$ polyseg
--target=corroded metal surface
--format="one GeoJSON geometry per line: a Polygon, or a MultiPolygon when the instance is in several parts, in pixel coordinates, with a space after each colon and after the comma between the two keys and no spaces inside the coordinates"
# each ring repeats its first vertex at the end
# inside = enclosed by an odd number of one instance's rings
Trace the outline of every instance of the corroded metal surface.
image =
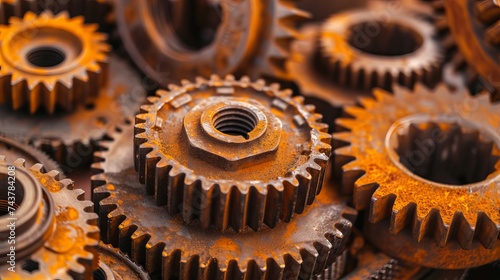
{"type": "Polygon", "coordinates": [[[99,246],[99,267],[93,274],[94,280],[147,280],[152,278],[139,266],[133,262],[125,255],[117,249],[105,244],[101,242],[99,246]]]}
{"type": "Polygon", "coordinates": [[[359,209],[369,209],[369,222],[376,223],[388,218],[387,229],[379,224],[369,226],[373,229],[366,231],[371,240],[390,254],[418,264],[432,267],[463,268],[486,263],[500,257],[498,234],[500,222],[499,201],[500,176],[499,172],[500,144],[500,106],[491,104],[486,94],[474,98],[464,91],[452,93],[443,85],[432,91],[418,85],[414,93],[401,87],[395,89],[394,96],[378,89],[374,92],[376,99],[365,99],[361,101],[362,107],[350,107],[345,110],[355,119],[339,119],[336,124],[347,131],[334,134],[335,149],[334,155],[337,168],[337,174],[341,174],[344,190],[353,191],[355,207],[359,209]],[[480,252],[481,258],[467,258],[480,252]],[[410,232],[401,232],[406,229],[410,232]]]}
{"type": "Polygon", "coordinates": [[[130,125],[113,135],[114,142],[106,141],[101,142],[104,152],[96,152],[96,158],[99,162],[92,166],[97,174],[92,177],[93,185],[93,199],[100,217],[101,237],[104,242],[113,244],[129,254],[132,260],[144,266],[149,273],[161,272],[163,279],[177,278],[182,279],[238,279],[242,277],[256,279],[309,279],[312,275],[322,272],[326,265],[333,262],[342,252],[350,232],[351,222],[347,219],[353,219],[356,213],[342,202],[331,188],[324,188],[313,204],[302,213],[293,218],[290,223],[280,223],[274,229],[266,228],[256,232],[248,229],[238,233],[231,231],[221,232],[214,229],[203,229],[199,222],[187,225],[179,215],[172,216],[165,212],[164,208],[156,205],[154,198],[147,194],[146,189],[139,182],[139,175],[134,169],[133,146],[131,142],[134,129],[130,125]]]}
{"type": "Polygon", "coordinates": [[[107,70],[107,54],[111,48],[106,42],[107,35],[96,32],[97,25],[83,25],[83,17],[69,18],[67,13],[63,12],[55,16],[49,12],[45,12],[38,16],[31,12],[27,12],[22,19],[15,17],[11,18],[8,25],[0,26],[0,81],[3,89],[0,94],[0,104],[7,104],[15,110],[19,110],[26,106],[32,114],[38,111],[41,106],[51,115],[55,112],[56,106],[68,111],[72,111],[78,106],[97,96],[101,87],[106,84],[107,70]]]}
{"type": "Polygon", "coordinates": [[[24,160],[18,159],[11,163],[2,156],[0,160],[0,171],[2,178],[2,195],[1,199],[2,213],[0,220],[1,229],[0,234],[2,240],[6,240],[10,233],[9,223],[6,205],[7,197],[7,173],[15,166],[16,187],[13,191],[19,204],[15,206],[16,228],[16,261],[18,266],[15,273],[10,272],[5,266],[8,256],[10,246],[5,241],[0,245],[2,268],[0,265],[0,278],[7,279],[89,279],[98,263],[97,253],[98,247],[99,231],[97,227],[97,215],[92,213],[93,205],[90,201],[83,201],[83,191],[75,189],[70,179],[58,180],[58,171],[42,172],[43,168],[42,164],[37,164],[28,169],[24,167],[24,160]]]}
{"type": "MultiPolygon", "coordinates": [[[[183,29],[190,27],[183,23],[196,13],[198,6],[189,7],[177,6],[194,4],[185,2],[126,0],[117,2],[117,19],[119,31],[129,53],[140,69],[165,88],[171,83],[176,83],[181,79],[193,79],[197,76],[208,76],[212,74],[227,75],[225,74],[248,75],[256,78],[263,74],[289,78],[284,69],[284,62],[288,54],[288,43],[298,34],[295,30],[295,21],[308,15],[295,8],[294,1],[270,0],[255,1],[251,0],[226,0],[216,1],[216,7],[204,7],[204,17],[211,13],[218,17],[219,25],[208,29],[214,37],[206,45],[193,47],[187,44],[183,34],[193,35],[183,29]],[[176,22],[176,12],[179,19],[181,23],[176,22]]],[[[197,1],[200,5],[211,1],[197,1]]]]}
{"type": "Polygon", "coordinates": [[[0,136],[0,155],[4,155],[7,159],[15,159],[20,158],[24,159],[27,166],[31,166],[37,163],[43,164],[45,171],[56,170],[60,171],[61,170],[58,164],[55,162],[44,153],[32,147],[27,144],[21,144],[18,140],[0,136]]]}
{"type": "Polygon", "coordinates": [[[232,75],[223,79],[213,75],[209,80],[199,78],[194,82],[183,81],[182,86],[170,85],[170,91],[158,91],[157,96],[149,98],[150,104],[141,106],[141,114],[136,116],[135,140],[136,167],[149,194],[154,194],[157,205],[166,205],[170,214],[181,213],[185,221],[200,220],[203,227],[215,226],[219,231],[231,227],[238,231],[248,226],[256,231],[264,225],[275,227],[280,220],[290,221],[294,213],[302,213],[307,205],[312,203],[321,189],[325,169],[331,150],[331,136],[326,133],[328,126],[320,122],[322,116],[314,113],[314,107],[303,105],[303,99],[299,97],[292,98],[290,90],[281,90],[277,84],[267,85],[261,80],[252,83],[247,77],[237,81],[232,75]]]}

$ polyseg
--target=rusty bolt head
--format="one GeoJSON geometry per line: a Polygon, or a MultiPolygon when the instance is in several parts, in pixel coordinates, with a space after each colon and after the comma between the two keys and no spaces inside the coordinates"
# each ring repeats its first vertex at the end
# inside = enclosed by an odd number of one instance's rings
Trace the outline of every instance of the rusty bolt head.
{"type": "Polygon", "coordinates": [[[279,145],[281,138],[282,123],[278,118],[260,103],[250,99],[243,98],[212,97],[194,107],[186,116],[183,122],[184,130],[190,145],[192,154],[210,163],[226,169],[232,170],[245,167],[251,164],[271,160],[279,145]]]}

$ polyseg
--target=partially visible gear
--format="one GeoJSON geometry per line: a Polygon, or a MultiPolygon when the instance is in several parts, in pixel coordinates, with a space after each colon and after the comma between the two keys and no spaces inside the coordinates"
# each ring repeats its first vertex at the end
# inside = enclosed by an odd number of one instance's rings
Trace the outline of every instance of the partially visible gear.
{"type": "Polygon", "coordinates": [[[108,17],[107,17],[111,10],[110,2],[106,0],[82,0],[72,1],[68,0],[64,1],[56,0],[0,0],[0,24],[8,24],[10,17],[18,17],[22,18],[28,12],[33,12],[37,14],[40,14],[46,11],[50,11],[55,14],[65,11],[69,13],[71,17],[84,16],[86,23],[98,23],[100,28],[108,25],[108,17]]]}
{"type": "Polygon", "coordinates": [[[199,223],[187,225],[180,216],[172,216],[165,212],[164,208],[156,205],[154,198],[149,195],[143,185],[139,183],[139,175],[134,169],[133,145],[130,140],[134,134],[133,127],[129,125],[119,130],[111,137],[114,141],[101,141],[101,151],[95,153],[95,157],[98,161],[92,166],[96,175],[92,176],[93,200],[100,217],[101,237],[105,243],[109,243],[127,253],[134,262],[144,266],[148,273],[161,273],[162,279],[309,279],[314,275],[319,274],[343,252],[356,213],[337,197],[331,188],[324,187],[314,203],[289,223],[280,223],[274,229],[267,228],[256,232],[249,230],[237,233],[233,231],[220,232],[214,229],[203,229],[199,223]]]}
{"type": "Polygon", "coordinates": [[[64,172],[69,172],[74,169],[85,164],[90,164],[97,141],[113,130],[116,124],[122,123],[125,119],[135,116],[139,107],[145,100],[147,93],[141,81],[140,75],[130,66],[129,62],[112,54],[109,59],[109,70],[111,74],[106,87],[100,89],[98,97],[90,100],[70,113],[58,112],[52,115],[30,115],[23,112],[16,112],[0,107],[0,132],[9,136],[17,138],[29,143],[45,152],[59,163],[64,172]]]}
{"type": "Polygon", "coordinates": [[[389,255],[427,267],[458,269],[484,264],[500,257],[500,244],[498,240],[500,225],[500,135],[500,105],[492,105],[486,95],[471,97],[465,90],[453,93],[442,84],[432,91],[418,84],[414,93],[400,87],[395,87],[394,96],[381,90],[374,90],[376,100],[366,99],[361,101],[363,108],[350,107],[345,110],[355,119],[339,119],[336,124],[349,132],[334,133],[334,147],[344,146],[335,150],[335,165],[342,176],[343,187],[354,192],[354,204],[357,209],[369,209],[369,240],[389,255]],[[391,220],[382,222],[386,217],[391,220]]]}
{"type": "Polygon", "coordinates": [[[147,273],[139,266],[130,260],[130,259],[117,249],[103,243],[100,243],[99,248],[99,268],[93,272],[93,280],[99,280],[103,279],[108,280],[147,280],[151,279],[147,273]]]}
{"type": "Polygon", "coordinates": [[[341,279],[341,278],[344,273],[346,265],[348,254],[347,255],[347,250],[344,250],[342,254],[337,257],[334,262],[330,265],[320,274],[311,278],[314,280],[334,280],[341,279]]]}
{"type": "Polygon", "coordinates": [[[281,90],[278,84],[267,85],[262,79],[252,83],[246,76],[237,81],[232,75],[222,79],[214,75],[208,80],[198,77],[194,83],[184,80],[181,86],[170,85],[170,91],[158,91],[156,97],[149,98],[150,104],[141,106],[141,114],[136,116],[135,141],[136,168],[149,194],[154,194],[157,205],[165,205],[170,214],[181,213],[186,223],[199,218],[204,228],[214,226],[221,231],[231,227],[238,232],[248,226],[256,231],[265,224],[273,229],[280,220],[288,222],[295,213],[302,213],[307,205],[312,203],[321,189],[324,174],[331,150],[331,135],[327,134],[328,125],[321,123],[321,115],[314,113],[314,106],[305,106],[301,97],[292,98],[290,90],[281,90]]]}
{"type": "Polygon", "coordinates": [[[9,25],[0,27],[0,83],[2,87],[0,94],[0,104],[9,104],[14,110],[18,110],[27,105],[33,115],[42,105],[49,114],[53,114],[58,106],[67,111],[72,111],[79,105],[98,95],[100,87],[106,85],[108,54],[110,47],[106,42],[106,34],[96,33],[97,25],[83,25],[83,17],[69,18],[66,11],[54,16],[51,12],[44,12],[40,16],[28,11],[22,19],[14,17],[10,19],[9,25]]]}
{"type": "Polygon", "coordinates": [[[48,171],[53,170],[62,171],[58,164],[41,151],[32,147],[27,144],[21,144],[19,140],[12,139],[7,137],[0,136],[0,154],[10,159],[21,158],[25,160],[26,165],[31,166],[37,163],[41,164],[45,167],[44,171],[48,171]]]}
{"type": "Polygon", "coordinates": [[[295,7],[294,1],[276,0],[219,0],[214,4],[207,1],[160,1],[126,0],[116,2],[117,24],[125,46],[138,67],[165,89],[170,83],[185,79],[193,79],[197,76],[208,76],[213,73],[221,75],[231,74],[242,75],[250,75],[253,79],[264,75],[290,79],[284,68],[284,63],[288,54],[290,40],[299,35],[295,29],[296,22],[308,15],[295,7]],[[216,20],[202,22],[197,26],[189,26],[201,18],[211,18],[216,20]],[[202,11],[202,15],[197,14],[202,11]]]}
{"type": "Polygon", "coordinates": [[[9,226],[15,221],[15,272],[8,271],[12,244],[3,241],[0,245],[0,278],[7,280],[14,279],[90,279],[93,271],[97,268],[98,260],[97,256],[99,235],[99,231],[97,227],[97,215],[92,213],[93,205],[90,201],[83,201],[84,194],[82,190],[74,189],[72,181],[68,179],[58,180],[58,171],[52,171],[44,174],[42,164],[36,164],[27,170],[24,165],[24,160],[19,159],[10,164],[6,160],[4,156],[0,156],[0,174],[2,190],[0,197],[0,238],[5,241],[11,235],[9,226]],[[11,201],[11,197],[15,197],[15,201],[11,201]]]}

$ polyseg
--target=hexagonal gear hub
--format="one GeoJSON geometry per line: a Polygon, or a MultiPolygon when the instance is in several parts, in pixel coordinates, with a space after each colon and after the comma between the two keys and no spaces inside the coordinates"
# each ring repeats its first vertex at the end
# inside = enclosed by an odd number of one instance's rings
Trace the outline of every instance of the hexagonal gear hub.
{"type": "Polygon", "coordinates": [[[231,75],[223,79],[213,75],[210,81],[200,78],[194,83],[184,81],[182,86],[170,86],[170,91],[158,91],[157,96],[149,99],[152,104],[141,106],[141,114],[136,116],[135,135],[136,166],[149,194],[154,194],[158,205],[166,205],[170,213],[181,212],[186,223],[199,218],[204,228],[214,225],[217,229],[224,230],[229,226],[240,231],[247,225],[256,231],[265,224],[274,228],[279,220],[289,221],[294,213],[301,213],[307,204],[311,204],[321,188],[325,168],[330,152],[330,135],[326,133],[328,126],[319,122],[321,115],[315,114],[313,106],[303,106],[301,98],[292,98],[290,90],[280,90],[277,84],[268,86],[263,81],[251,82],[247,77],[237,81],[231,75]]]}

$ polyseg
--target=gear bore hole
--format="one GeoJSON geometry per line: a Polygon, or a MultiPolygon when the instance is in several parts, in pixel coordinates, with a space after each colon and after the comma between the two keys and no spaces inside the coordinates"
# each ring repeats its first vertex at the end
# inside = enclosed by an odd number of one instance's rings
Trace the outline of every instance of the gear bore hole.
{"type": "Polygon", "coordinates": [[[249,137],[249,133],[254,130],[257,125],[258,121],[257,117],[251,110],[244,108],[237,107],[233,108],[228,108],[226,107],[219,111],[213,116],[212,123],[215,129],[219,131],[224,134],[235,136],[241,136],[248,140],[250,136],[249,137]]]}
{"type": "Polygon", "coordinates": [[[374,55],[381,56],[400,56],[409,54],[414,52],[422,46],[423,42],[423,37],[416,31],[404,25],[396,23],[390,23],[378,21],[367,21],[351,26],[350,29],[350,33],[348,41],[351,46],[363,52],[374,55]]]}
{"type": "Polygon", "coordinates": [[[109,267],[105,263],[101,262],[100,261],[98,269],[93,272],[93,279],[96,280],[115,280],[114,274],[113,273],[109,267]]]}
{"type": "Polygon", "coordinates": [[[0,177],[0,218],[3,218],[9,215],[10,211],[13,207],[16,211],[19,208],[24,198],[24,188],[20,182],[21,181],[13,181],[13,177],[1,172],[0,177]],[[9,188],[13,183],[16,189],[12,192],[15,196],[15,202],[13,205],[9,204],[9,188]]]}
{"type": "Polygon", "coordinates": [[[444,184],[455,185],[464,185],[476,183],[484,180],[500,169],[500,149],[495,143],[491,134],[469,126],[463,126],[455,122],[447,123],[426,122],[417,124],[413,123],[393,135],[394,149],[399,157],[399,161],[409,170],[419,176],[428,180],[444,184]]]}
{"type": "Polygon", "coordinates": [[[48,68],[56,66],[60,64],[65,60],[66,56],[64,52],[57,48],[50,46],[44,46],[33,49],[27,55],[27,60],[33,65],[37,67],[48,68]]]}
{"type": "Polygon", "coordinates": [[[33,260],[29,259],[22,264],[22,268],[24,271],[33,272],[38,271],[39,269],[39,263],[33,260]]]}

